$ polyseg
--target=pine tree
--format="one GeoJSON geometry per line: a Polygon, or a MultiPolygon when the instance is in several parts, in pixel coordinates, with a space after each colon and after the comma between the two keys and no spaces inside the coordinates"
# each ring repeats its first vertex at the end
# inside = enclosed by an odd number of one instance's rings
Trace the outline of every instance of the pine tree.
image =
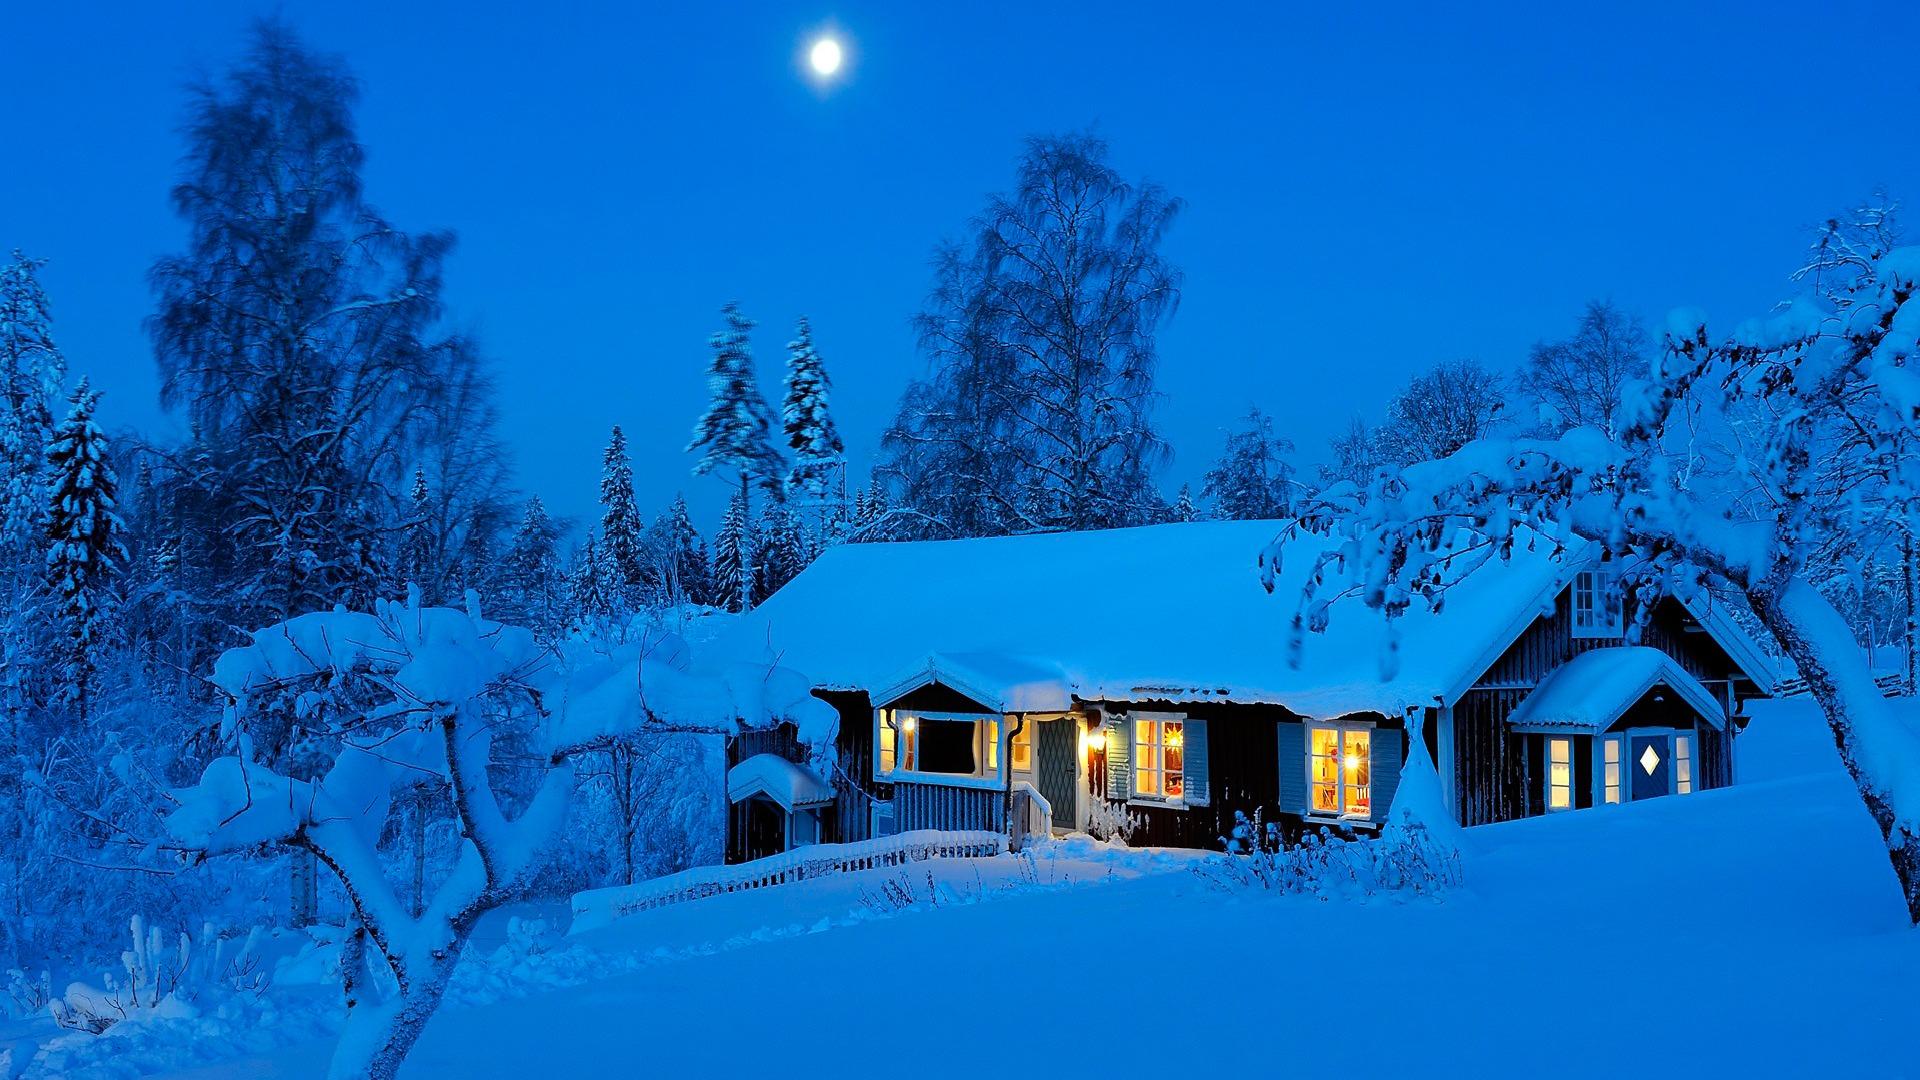
{"type": "Polygon", "coordinates": [[[788,344],[789,356],[782,415],[787,445],[793,457],[787,480],[788,492],[805,498],[819,508],[821,532],[825,534],[845,503],[844,445],[829,411],[830,380],[812,340],[809,322],[804,316],[798,322],[796,339],[788,344]]]}
{"type": "Polygon", "coordinates": [[[1179,488],[1176,500],[1168,512],[1172,521],[1183,523],[1193,522],[1200,519],[1200,514],[1193,501],[1190,484],[1183,483],[1179,488]]]}
{"type": "Polygon", "coordinates": [[[92,417],[98,398],[84,378],[71,396],[71,412],[56,429],[48,451],[48,534],[47,577],[65,636],[62,660],[64,692],[86,719],[90,693],[96,678],[101,629],[111,576],[127,557],[121,538],[122,523],[116,512],[118,481],[108,457],[108,442],[92,417]]]}
{"type": "Polygon", "coordinates": [[[423,467],[415,469],[410,489],[407,516],[402,529],[401,551],[398,560],[401,586],[418,586],[424,602],[437,603],[441,601],[433,572],[434,562],[431,524],[431,493],[423,467]]]}
{"type": "Polygon", "coordinates": [[[750,563],[753,540],[750,535],[746,497],[743,493],[736,492],[729,503],[713,546],[713,606],[737,613],[745,609],[742,600],[742,587],[750,589],[753,575],[750,563]]]}
{"type": "Polygon", "coordinates": [[[888,492],[879,477],[872,477],[867,487],[856,496],[851,536],[855,542],[876,542],[888,539],[886,522],[891,510],[888,492]]]}
{"type": "Polygon", "coordinates": [[[51,308],[36,274],[45,261],[30,259],[15,249],[10,263],[0,268],[0,467],[6,474],[0,477],[0,556],[10,567],[38,548],[46,509],[43,498],[45,457],[53,426],[52,403],[61,392],[66,362],[53,338],[51,308]]]}
{"type": "Polygon", "coordinates": [[[751,489],[757,482],[778,498],[782,461],[771,440],[772,413],[758,387],[747,338],[753,324],[731,302],[722,309],[726,325],[709,340],[714,355],[708,373],[710,403],[696,427],[688,452],[703,452],[694,469],[696,476],[723,469],[737,473],[741,523],[735,533],[741,544],[730,557],[716,551],[716,562],[723,556],[737,559],[730,572],[738,579],[726,588],[737,610],[749,610],[753,603],[754,554],[750,532],[751,489]]]}
{"type": "Polygon", "coordinates": [[[600,485],[600,499],[603,509],[600,554],[604,566],[629,604],[640,597],[652,577],[643,541],[643,525],[635,499],[631,463],[623,430],[615,424],[603,461],[603,474],[600,485]]]}
{"type": "Polygon", "coordinates": [[[574,626],[585,626],[612,613],[612,604],[606,587],[605,574],[594,538],[589,535],[582,548],[575,553],[569,587],[569,602],[574,626]]]}
{"type": "Polygon", "coordinates": [[[1244,429],[1229,434],[1223,455],[1206,475],[1201,495],[1214,500],[1218,516],[1230,520],[1258,520],[1284,518],[1291,514],[1294,469],[1286,458],[1295,449],[1289,440],[1274,436],[1271,420],[1255,407],[1246,416],[1244,429]]]}
{"type": "Polygon", "coordinates": [[[543,639],[550,639],[560,628],[560,582],[556,547],[557,533],[538,495],[528,499],[522,519],[503,562],[500,591],[506,618],[530,629],[543,639]]]}
{"type": "Polygon", "coordinates": [[[758,530],[759,546],[759,562],[755,592],[762,600],[771,596],[796,576],[809,561],[802,531],[785,505],[775,502],[767,505],[760,518],[758,530]]]}
{"type": "Polygon", "coordinates": [[[677,494],[669,509],[656,520],[653,528],[659,561],[664,570],[666,592],[673,601],[704,606],[713,603],[712,573],[705,544],[691,520],[684,496],[677,494]]]}

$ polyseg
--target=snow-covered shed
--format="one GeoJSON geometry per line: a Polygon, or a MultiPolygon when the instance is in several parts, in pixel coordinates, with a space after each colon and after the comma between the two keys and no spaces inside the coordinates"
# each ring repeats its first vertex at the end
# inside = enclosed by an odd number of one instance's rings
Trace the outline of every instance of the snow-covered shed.
{"type": "Polygon", "coordinates": [[[1577,676],[1624,685],[1639,676],[1612,669],[1659,656],[1660,683],[1688,706],[1686,743],[1704,782],[1732,779],[1727,720],[1742,696],[1765,691],[1768,676],[1749,674],[1733,657],[1753,642],[1724,642],[1728,620],[1700,618],[1700,602],[1663,601],[1638,647],[1627,648],[1616,576],[1587,556],[1555,552],[1549,541],[1483,565],[1449,591],[1441,612],[1415,608],[1390,622],[1347,591],[1332,603],[1324,632],[1292,634],[1303,582],[1328,540],[1290,538],[1269,592],[1258,559],[1284,527],[1278,522],[1207,522],[1118,530],[938,542],[838,545],[714,642],[715,656],[768,656],[807,675],[842,714],[834,835],[852,840],[889,829],[953,824],[1002,828],[1009,812],[1056,829],[1134,830],[1135,841],[1206,846],[1228,830],[1233,809],[1364,828],[1384,819],[1409,737],[1425,737],[1455,811],[1468,823],[1542,812],[1562,793],[1571,807],[1606,798],[1601,769],[1563,791],[1540,779],[1559,758],[1590,760],[1605,730],[1548,734],[1511,725],[1508,714],[1556,668],[1593,649],[1577,676]]]}

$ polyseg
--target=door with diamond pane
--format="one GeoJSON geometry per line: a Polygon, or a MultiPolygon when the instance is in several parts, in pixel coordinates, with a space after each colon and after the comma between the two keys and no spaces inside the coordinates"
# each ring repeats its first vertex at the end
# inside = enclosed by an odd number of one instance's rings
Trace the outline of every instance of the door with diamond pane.
{"type": "Polygon", "coordinates": [[[1629,749],[1629,767],[1632,778],[1631,787],[1631,799],[1638,800],[1666,795],[1670,792],[1671,748],[1671,737],[1664,734],[1651,735],[1635,735],[1631,737],[1629,749]]]}
{"type": "Polygon", "coordinates": [[[1056,719],[1038,723],[1035,741],[1037,764],[1037,788],[1052,807],[1052,828],[1068,830],[1076,828],[1077,756],[1077,734],[1075,721],[1071,719],[1056,719]]]}

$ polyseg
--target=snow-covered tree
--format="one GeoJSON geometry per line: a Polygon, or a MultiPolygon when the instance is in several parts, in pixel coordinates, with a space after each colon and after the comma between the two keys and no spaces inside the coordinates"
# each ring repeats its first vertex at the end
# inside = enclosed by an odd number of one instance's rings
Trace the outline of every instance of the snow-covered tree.
{"type": "Polygon", "coordinates": [[[755,548],[755,539],[752,535],[745,494],[737,491],[730,500],[715,538],[712,551],[712,605],[730,611],[744,611],[743,589],[750,590],[753,576],[752,553],[755,548]]]}
{"type": "Polygon", "coordinates": [[[557,551],[559,530],[549,517],[539,496],[535,495],[527,501],[521,522],[504,557],[499,587],[503,613],[514,622],[531,630],[539,641],[551,642],[562,628],[565,605],[565,591],[557,551]]]}
{"type": "Polygon", "coordinates": [[[1183,483],[1178,490],[1176,498],[1169,510],[1169,520],[1179,523],[1189,523],[1200,519],[1201,515],[1194,502],[1190,484],[1183,483]]]}
{"type": "MultiPolygon", "coordinates": [[[[172,202],[189,229],[183,252],[161,259],[152,270],[158,310],[148,323],[162,380],[162,404],[182,410],[200,442],[207,472],[189,505],[205,517],[187,524],[207,547],[217,606],[206,617],[221,625],[249,625],[343,602],[369,604],[389,574],[380,562],[390,516],[404,511],[408,465],[422,460],[423,443],[484,437],[486,412],[462,405],[462,395],[485,391],[466,377],[477,361],[464,343],[434,335],[441,313],[441,266],[453,239],[444,233],[410,234],[381,219],[365,201],[353,114],[358,86],[339,60],[309,50],[285,25],[266,21],[255,28],[246,57],[223,76],[193,85],[185,130],[188,141],[172,202]]],[[[469,498],[475,489],[437,476],[447,497],[469,498]]]]}
{"type": "Polygon", "coordinates": [[[419,607],[416,593],[407,605],[381,603],[372,614],[338,611],[303,615],[255,633],[251,643],[222,655],[211,678],[230,699],[222,728],[237,752],[209,763],[196,786],[182,792],[166,826],[176,844],[210,856],[277,844],[312,853],[339,879],[356,921],[341,957],[349,1014],[329,1072],[334,1078],[392,1078],[438,1006],[476,924],[485,913],[527,897],[543,854],[564,826],[578,760],[635,733],[683,731],[722,736],[785,722],[796,723],[811,746],[830,747],[838,719],[798,674],[771,666],[748,674],[752,690],[688,671],[686,648],[678,639],[656,637],[572,671],[541,650],[526,630],[484,620],[477,612],[419,607]],[[459,825],[460,858],[418,913],[411,911],[374,850],[397,802],[424,784],[446,784],[459,825]],[[249,727],[256,717],[296,698],[306,713],[331,731],[339,749],[329,767],[309,781],[282,773],[256,759],[249,727]],[[524,800],[507,801],[492,767],[495,743],[511,730],[525,731],[539,777],[524,800]],[[368,965],[379,964],[397,989],[389,993],[368,965]],[[734,701],[753,703],[743,716],[734,701]]]}
{"type": "Polygon", "coordinates": [[[649,542],[668,603],[713,604],[714,582],[707,547],[692,521],[683,495],[677,494],[668,510],[656,518],[650,531],[649,542]]]}
{"type": "Polygon", "coordinates": [[[623,430],[615,424],[603,460],[603,473],[599,488],[602,513],[600,555],[630,603],[638,600],[650,570],[643,542],[643,527],[634,492],[631,463],[623,430]]]}
{"type": "Polygon", "coordinates": [[[725,326],[710,339],[713,356],[708,375],[710,403],[698,422],[687,450],[701,455],[694,468],[696,476],[716,471],[732,471],[738,478],[736,497],[742,505],[743,525],[736,535],[745,546],[737,550],[738,562],[725,571],[737,580],[724,587],[738,610],[750,610],[754,602],[755,559],[750,531],[751,491],[757,483],[779,499],[783,462],[772,441],[772,414],[758,386],[748,341],[753,324],[731,301],[722,310],[725,326]]]}
{"type": "Polygon", "coordinates": [[[1331,460],[1318,466],[1319,479],[1322,486],[1345,483],[1363,490],[1370,483],[1377,468],[1383,463],[1377,434],[1358,416],[1350,419],[1348,427],[1329,441],[1331,460]]]}
{"type": "Polygon", "coordinates": [[[909,387],[884,442],[883,471],[898,483],[899,505],[913,512],[914,532],[930,535],[973,535],[1053,529],[1086,529],[1154,521],[1161,507],[1150,473],[1165,449],[1151,422],[1158,327],[1176,306],[1181,273],[1160,253],[1160,243],[1182,205],[1155,185],[1130,183],[1109,165],[1106,144],[1089,134],[1030,139],[1011,194],[995,196],[971,226],[972,244],[945,246],[936,256],[936,282],[926,310],[917,320],[922,349],[934,360],[934,375],[909,387]]]}
{"type": "Polygon", "coordinates": [[[595,538],[590,535],[574,556],[568,586],[568,596],[573,626],[580,627],[609,616],[614,612],[613,583],[610,579],[610,571],[599,551],[595,538]]]}
{"type": "Polygon", "coordinates": [[[401,529],[401,549],[398,561],[401,587],[418,586],[427,600],[438,600],[437,561],[431,523],[432,514],[431,491],[423,468],[416,468],[409,491],[407,514],[401,529]]]}
{"type": "Polygon", "coordinates": [[[1493,434],[1506,405],[1505,380],[1474,359],[1463,359],[1441,363],[1417,377],[1390,403],[1388,421],[1374,433],[1381,458],[1403,465],[1444,456],[1475,440],[1493,434]]]}
{"type": "Polygon", "coordinates": [[[1243,429],[1229,433],[1221,459],[1205,474],[1202,496],[1214,500],[1216,516],[1231,520],[1281,519],[1289,515],[1294,495],[1293,468],[1287,457],[1295,450],[1291,441],[1274,435],[1272,420],[1255,407],[1248,412],[1243,429]]]}
{"type": "Polygon", "coordinates": [[[83,379],[72,395],[70,412],[55,430],[48,452],[47,577],[65,639],[61,665],[63,686],[85,720],[97,669],[102,623],[109,598],[109,582],[126,557],[117,510],[118,481],[109,457],[107,440],[92,416],[99,397],[83,379]]]}
{"type": "Polygon", "coordinates": [[[1654,350],[1654,343],[1641,323],[1609,301],[1593,301],[1589,303],[1571,339],[1534,344],[1516,386],[1537,400],[1547,412],[1547,433],[1555,433],[1581,426],[1592,426],[1614,433],[1621,392],[1628,381],[1646,377],[1654,350]]]}
{"type": "MultiPolygon", "coordinates": [[[[1334,560],[1353,559],[1337,580],[1366,582],[1360,597],[1391,619],[1417,602],[1436,606],[1460,577],[1523,544],[1558,552],[1584,544],[1609,552],[1629,567],[1636,636],[1662,590],[1705,590],[1751,614],[1796,665],[1827,721],[1844,765],[1882,836],[1912,917],[1920,923],[1920,735],[1890,711],[1847,624],[1806,575],[1808,556],[1821,536],[1856,527],[1838,502],[1816,497],[1812,488],[1822,463],[1813,451],[1821,431],[1844,423],[1858,435],[1844,447],[1894,491],[1920,490],[1920,461],[1887,451],[1920,425],[1920,248],[1899,248],[1871,258],[1834,294],[1811,293],[1722,337],[1710,333],[1697,313],[1677,312],[1668,324],[1664,354],[1645,380],[1628,384],[1622,396],[1617,434],[1582,426],[1555,438],[1490,438],[1468,444],[1443,459],[1382,470],[1366,492],[1336,484],[1303,510],[1298,528],[1344,537],[1312,570],[1294,622],[1296,636],[1324,626],[1334,560]],[[1687,453],[1694,423],[1711,417],[1743,418],[1756,450],[1724,463],[1700,465],[1687,453]]],[[[1263,557],[1270,570],[1285,551],[1278,542],[1263,557]]]]}
{"type": "Polygon", "coordinates": [[[799,525],[785,505],[770,501],[763,510],[756,530],[758,559],[755,593],[761,600],[771,596],[801,572],[808,563],[808,545],[799,525]]]}
{"type": "Polygon", "coordinates": [[[9,262],[0,266],[0,464],[7,472],[0,480],[0,550],[30,546],[39,533],[44,504],[40,493],[44,450],[53,428],[52,404],[64,390],[65,360],[53,337],[51,306],[37,276],[45,260],[31,259],[15,249],[9,262]]]}
{"type": "Polygon", "coordinates": [[[832,515],[845,502],[845,465],[844,444],[829,410],[830,380],[812,338],[809,322],[804,316],[798,322],[795,339],[790,343],[782,415],[784,431],[792,462],[786,479],[789,492],[819,507],[821,515],[832,515]]]}

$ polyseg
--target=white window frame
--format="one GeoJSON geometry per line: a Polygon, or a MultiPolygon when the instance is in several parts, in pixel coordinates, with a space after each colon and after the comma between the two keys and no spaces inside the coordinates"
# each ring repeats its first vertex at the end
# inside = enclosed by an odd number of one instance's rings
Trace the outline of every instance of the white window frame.
{"type": "Polygon", "coordinates": [[[884,780],[913,780],[933,783],[1001,778],[1001,745],[1004,718],[1000,714],[883,708],[875,710],[875,733],[874,766],[876,778],[884,780]],[[918,748],[913,729],[921,719],[946,722],[969,722],[973,724],[975,771],[968,774],[926,771],[901,766],[901,762],[912,756],[917,760],[918,748]]]}
{"type": "Polygon", "coordinates": [[[1570,606],[1571,637],[1582,639],[1621,638],[1624,634],[1624,601],[1609,604],[1616,591],[1617,575],[1609,571],[1590,569],[1576,573],[1571,585],[1570,606]]]}
{"type": "Polygon", "coordinates": [[[1594,774],[1595,806],[1621,805],[1629,800],[1626,765],[1626,739],[1623,733],[1604,733],[1596,738],[1598,745],[1594,763],[1594,774]],[[1612,761],[1607,760],[1610,752],[1613,756],[1612,761]],[[1613,770],[1609,779],[1608,768],[1613,770]]]}
{"type": "Polygon", "coordinates": [[[1138,802],[1156,806],[1183,807],[1185,803],[1185,766],[1186,758],[1184,744],[1187,714],[1173,712],[1132,712],[1125,715],[1130,748],[1128,765],[1129,785],[1129,802],[1138,802]],[[1158,744],[1164,754],[1165,723],[1180,723],[1182,737],[1181,776],[1181,795],[1173,797],[1164,796],[1165,778],[1168,773],[1162,757],[1160,769],[1156,770],[1161,776],[1161,794],[1143,793],[1140,789],[1141,760],[1138,724],[1142,722],[1157,725],[1162,742],[1158,744]]]}
{"type": "Polygon", "coordinates": [[[1545,809],[1549,814],[1575,809],[1576,792],[1573,773],[1574,767],[1573,741],[1570,736],[1545,736],[1545,809]],[[1564,766],[1564,783],[1555,783],[1555,765],[1564,766]],[[1565,754],[1565,762],[1555,762],[1554,753],[1556,745],[1563,747],[1565,754]],[[1556,806],[1554,798],[1557,789],[1565,792],[1565,804],[1556,806]]]}
{"type": "Polygon", "coordinates": [[[1305,817],[1318,820],[1371,821],[1374,802],[1372,762],[1373,741],[1377,733],[1373,721],[1323,721],[1309,719],[1305,724],[1304,766],[1307,786],[1307,805],[1305,817]],[[1313,733],[1319,729],[1338,733],[1338,765],[1344,771],[1344,760],[1347,754],[1347,734],[1364,731],[1367,735],[1368,809],[1365,813],[1353,812],[1347,805],[1349,785],[1342,770],[1335,786],[1339,806],[1337,814],[1314,809],[1313,792],[1317,782],[1314,773],[1313,733]]]}
{"type": "Polygon", "coordinates": [[[1698,789],[1695,755],[1697,744],[1694,731],[1676,729],[1669,742],[1672,758],[1670,770],[1670,794],[1689,795],[1698,789]],[[1685,765],[1685,777],[1681,775],[1685,765]]]}

